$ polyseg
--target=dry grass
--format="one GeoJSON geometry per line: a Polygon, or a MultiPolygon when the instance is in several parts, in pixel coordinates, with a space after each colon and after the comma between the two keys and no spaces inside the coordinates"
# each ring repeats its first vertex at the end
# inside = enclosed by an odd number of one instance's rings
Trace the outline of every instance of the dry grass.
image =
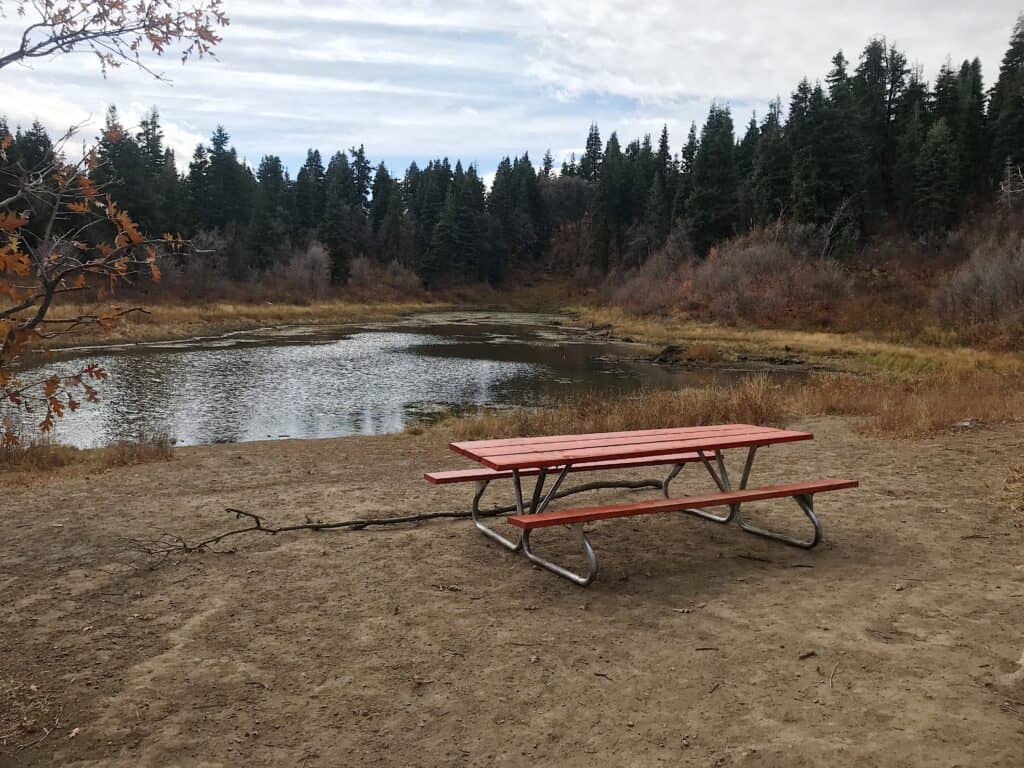
{"type": "Polygon", "coordinates": [[[1024,418],[1024,391],[1015,377],[988,371],[950,373],[913,379],[901,378],[864,378],[834,374],[815,376],[789,393],[789,412],[799,415],[827,414],[865,416],[859,431],[886,437],[907,437],[924,436],[947,430],[1018,421],[1024,418]]]}
{"type": "MultiPolygon", "coordinates": [[[[443,304],[423,302],[362,303],[335,299],[302,304],[286,303],[245,303],[221,302],[176,304],[166,303],[151,303],[145,299],[119,302],[116,307],[143,306],[149,314],[133,314],[108,331],[100,328],[88,328],[69,336],[61,337],[50,344],[51,348],[82,345],[182,339],[285,324],[317,324],[382,320],[418,312],[437,311],[446,308],[443,304]]],[[[86,304],[64,304],[55,308],[50,316],[55,319],[83,314],[104,314],[115,307],[109,303],[104,305],[86,304]]]]}
{"type": "Polygon", "coordinates": [[[795,354],[814,362],[847,371],[906,376],[985,371],[1024,375],[1024,355],[961,347],[902,344],[868,337],[857,334],[735,327],[696,322],[680,316],[640,317],[614,307],[575,306],[571,311],[583,321],[594,326],[612,326],[615,336],[632,338],[658,346],[675,345],[684,348],[700,343],[712,345],[727,352],[757,355],[776,355],[795,354]]]}
{"type": "Polygon", "coordinates": [[[70,466],[86,466],[97,469],[105,469],[161,461],[167,461],[173,459],[173,444],[167,435],[140,434],[136,439],[118,442],[106,447],[85,450],[59,444],[46,439],[41,439],[11,447],[0,448],[0,473],[16,473],[28,476],[47,473],[70,466]]]}
{"type": "Polygon", "coordinates": [[[706,388],[648,392],[638,396],[619,399],[608,398],[593,394],[572,398],[549,407],[496,412],[486,411],[445,421],[437,426],[459,439],[476,439],[553,434],[582,433],[664,428],[676,426],[694,426],[727,422],[761,424],[778,424],[784,417],[781,388],[764,375],[755,375],[728,386],[713,385],[706,388]]]}
{"type": "Polygon", "coordinates": [[[720,350],[712,344],[704,342],[697,342],[690,345],[686,351],[684,356],[686,360],[693,362],[715,363],[721,361],[723,356],[720,350]]]}
{"type": "Polygon", "coordinates": [[[957,429],[967,429],[1024,419],[1024,391],[1013,377],[990,372],[976,372],[917,378],[871,378],[840,374],[815,375],[802,382],[781,384],[760,373],[730,385],[712,385],[705,388],[650,392],[620,399],[592,395],[570,399],[545,408],[493,412],[485,411],[444,421],[437,426],[459,439],[474,439],[648,429],[726,423],[778,425],[797,418],[820,415],[862,416],[857,426],[858,432],[888,438],[920,437],[957,429]]]}

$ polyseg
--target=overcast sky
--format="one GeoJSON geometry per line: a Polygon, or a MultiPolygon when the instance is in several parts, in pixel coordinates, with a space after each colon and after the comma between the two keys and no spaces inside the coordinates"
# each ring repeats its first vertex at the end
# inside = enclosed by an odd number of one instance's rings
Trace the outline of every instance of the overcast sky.
{"type": "MultiPolygon", "coordinates": [[[[153,64],[174,82],[163,85],[132,69],[115,70],[104,81],[91,57],[79,55],[0,70],[0,90],[9,123],[26,125],[37,118],[54,132],[90,116],[98,126],[108,103],[117,104],[126,124],[136,124],[149,105],[159,106],[167,139],[183,164],[218,123],[225,125],[240,153],[255,165],[263,153],[279,154],[294,173],[311,145],[327,155],[361,142],[374,162],[382,159],[394,170],[437,156],[461,157],[489,174],[502,156],[528,151],[536,163],[549,147],[558,159],[581,149],[590,121],[597,121],[605,139],[613,129],[625,140],[668,126],[677,152],[691,121],[702,122],[712,99],[729,103],[739,125],[779,94],[785,102],[800,77],[823,78],[833,53],[840,48],[853,60],[871,36],[888,36],[931,78],[945,60],[981,57],[988,86],[994,77],[1024,0],[985,0],[969,3],[946,0],[833,0],[825,4],[795,0],[694,2],[575,0],[391,0],[358,3],[341,0],[225,1],[232,23],[224,32],[217,59],[180,65],[171,57],[153,64]]],[[[0,52],[11,50],[20,31],[18,18],[0,19],[0,52]]]]}

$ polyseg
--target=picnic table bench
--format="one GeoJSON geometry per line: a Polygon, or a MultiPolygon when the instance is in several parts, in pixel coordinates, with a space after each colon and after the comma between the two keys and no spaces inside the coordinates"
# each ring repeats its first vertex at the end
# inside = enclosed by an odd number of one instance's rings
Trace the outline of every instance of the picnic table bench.
{"type": "Polygon", "coordinates": [[[477,488],[472,507],[472,520],[478,529],[497,543],[558,575],[585,587],[597,576],[597,558],[582,525],[594,521],[667,512],[684,512],[722,525],[734,522],[744,531],[808,550],[818,545],[822,526],[815,514],[813,498],[818,493],[856,487],[857,480],[830,479],[747,488],[755,458],[760,447],[813,439],[812,433],[740,424],[715,426],[472,441],[450,443],[451,450],[482,465],[478,468],[424,474],[427,481],[434,484],[475,482],[477,488]],[[671,464],[668,476],[659,483],[663,498],[633,502],[546,512],[568,474],[671,464]],[[814,529],[809,539],[798,539],[753,525],[742,518],[742,504],[776,498],[793,498],[814,529]],[[531,548],[531,533],[538,528],[566,525],[574,532],[586,558],[588,571],[581,575],[540,556],[531,548]],[[514,541],[482,523],[479,502],[491,481],[512,478],[517,512],[506,521],[521,531],[514,541]],[[672,497],[668,488],[686,464],[701,462],[717,488],[717,493],[672,497]],[[738,486],[734,489],[722,452],[746,448],[747,454],[738,486]],[[522,485],[523,477],[537,477],[529,504],[525,503],[522,485]],[[706,510],[728,506],[728,513],[718,515],[706,510]],[[558,474],[545,494],[547,475],[558,474]]]}

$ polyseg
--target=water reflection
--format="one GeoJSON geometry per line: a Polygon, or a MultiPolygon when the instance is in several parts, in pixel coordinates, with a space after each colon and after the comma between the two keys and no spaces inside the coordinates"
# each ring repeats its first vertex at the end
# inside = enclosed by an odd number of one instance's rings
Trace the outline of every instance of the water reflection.
{"type": "Polygon", "coordinates": [[[438,317],[374,328],[296,329],[189,344],[180,343],[102,350],[41,368],[63,371],[84,359],[102,365],[111,377],[101,388],[102,403],[88,406],[58,422],[55,438],[84,448],[132,437],[140,431],[165,432],[183,444],[397,432],[423,416],[423,403],[449,406],[528,405],[576,391],[591,390],[626,392],[642,388],[672,387],[706,380],[712,374],[674,371],[622,357],[631,351],[622,345],[588,340],[550,323],[460,317],[449,321],[438,317]]]}

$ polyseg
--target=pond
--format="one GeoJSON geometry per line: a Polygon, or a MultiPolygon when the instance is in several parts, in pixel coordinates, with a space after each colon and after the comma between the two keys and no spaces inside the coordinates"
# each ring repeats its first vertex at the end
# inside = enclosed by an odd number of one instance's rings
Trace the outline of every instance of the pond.
{"type": "Polygon", "coordinates": [[[95,447],[144,434],[167,434],[179,445],[295,438],[315,438],[397,432],[453,408],[532,406],[585,391],[622,395],[640,390],[696,386],[717,378],[737,376],[736,372],[669,368],[646,361],[639,345],[601,339],[564,325],[563,318],[533,314],[503,313],[435,313],[384,323],[360,325],[282,327],[204,339],[70,350],[34,370],[60,372],[89,361],[101,365],[111,377],[100,385],[101,401],[58,420],[54,439],[78,447],[95,447]]]}

